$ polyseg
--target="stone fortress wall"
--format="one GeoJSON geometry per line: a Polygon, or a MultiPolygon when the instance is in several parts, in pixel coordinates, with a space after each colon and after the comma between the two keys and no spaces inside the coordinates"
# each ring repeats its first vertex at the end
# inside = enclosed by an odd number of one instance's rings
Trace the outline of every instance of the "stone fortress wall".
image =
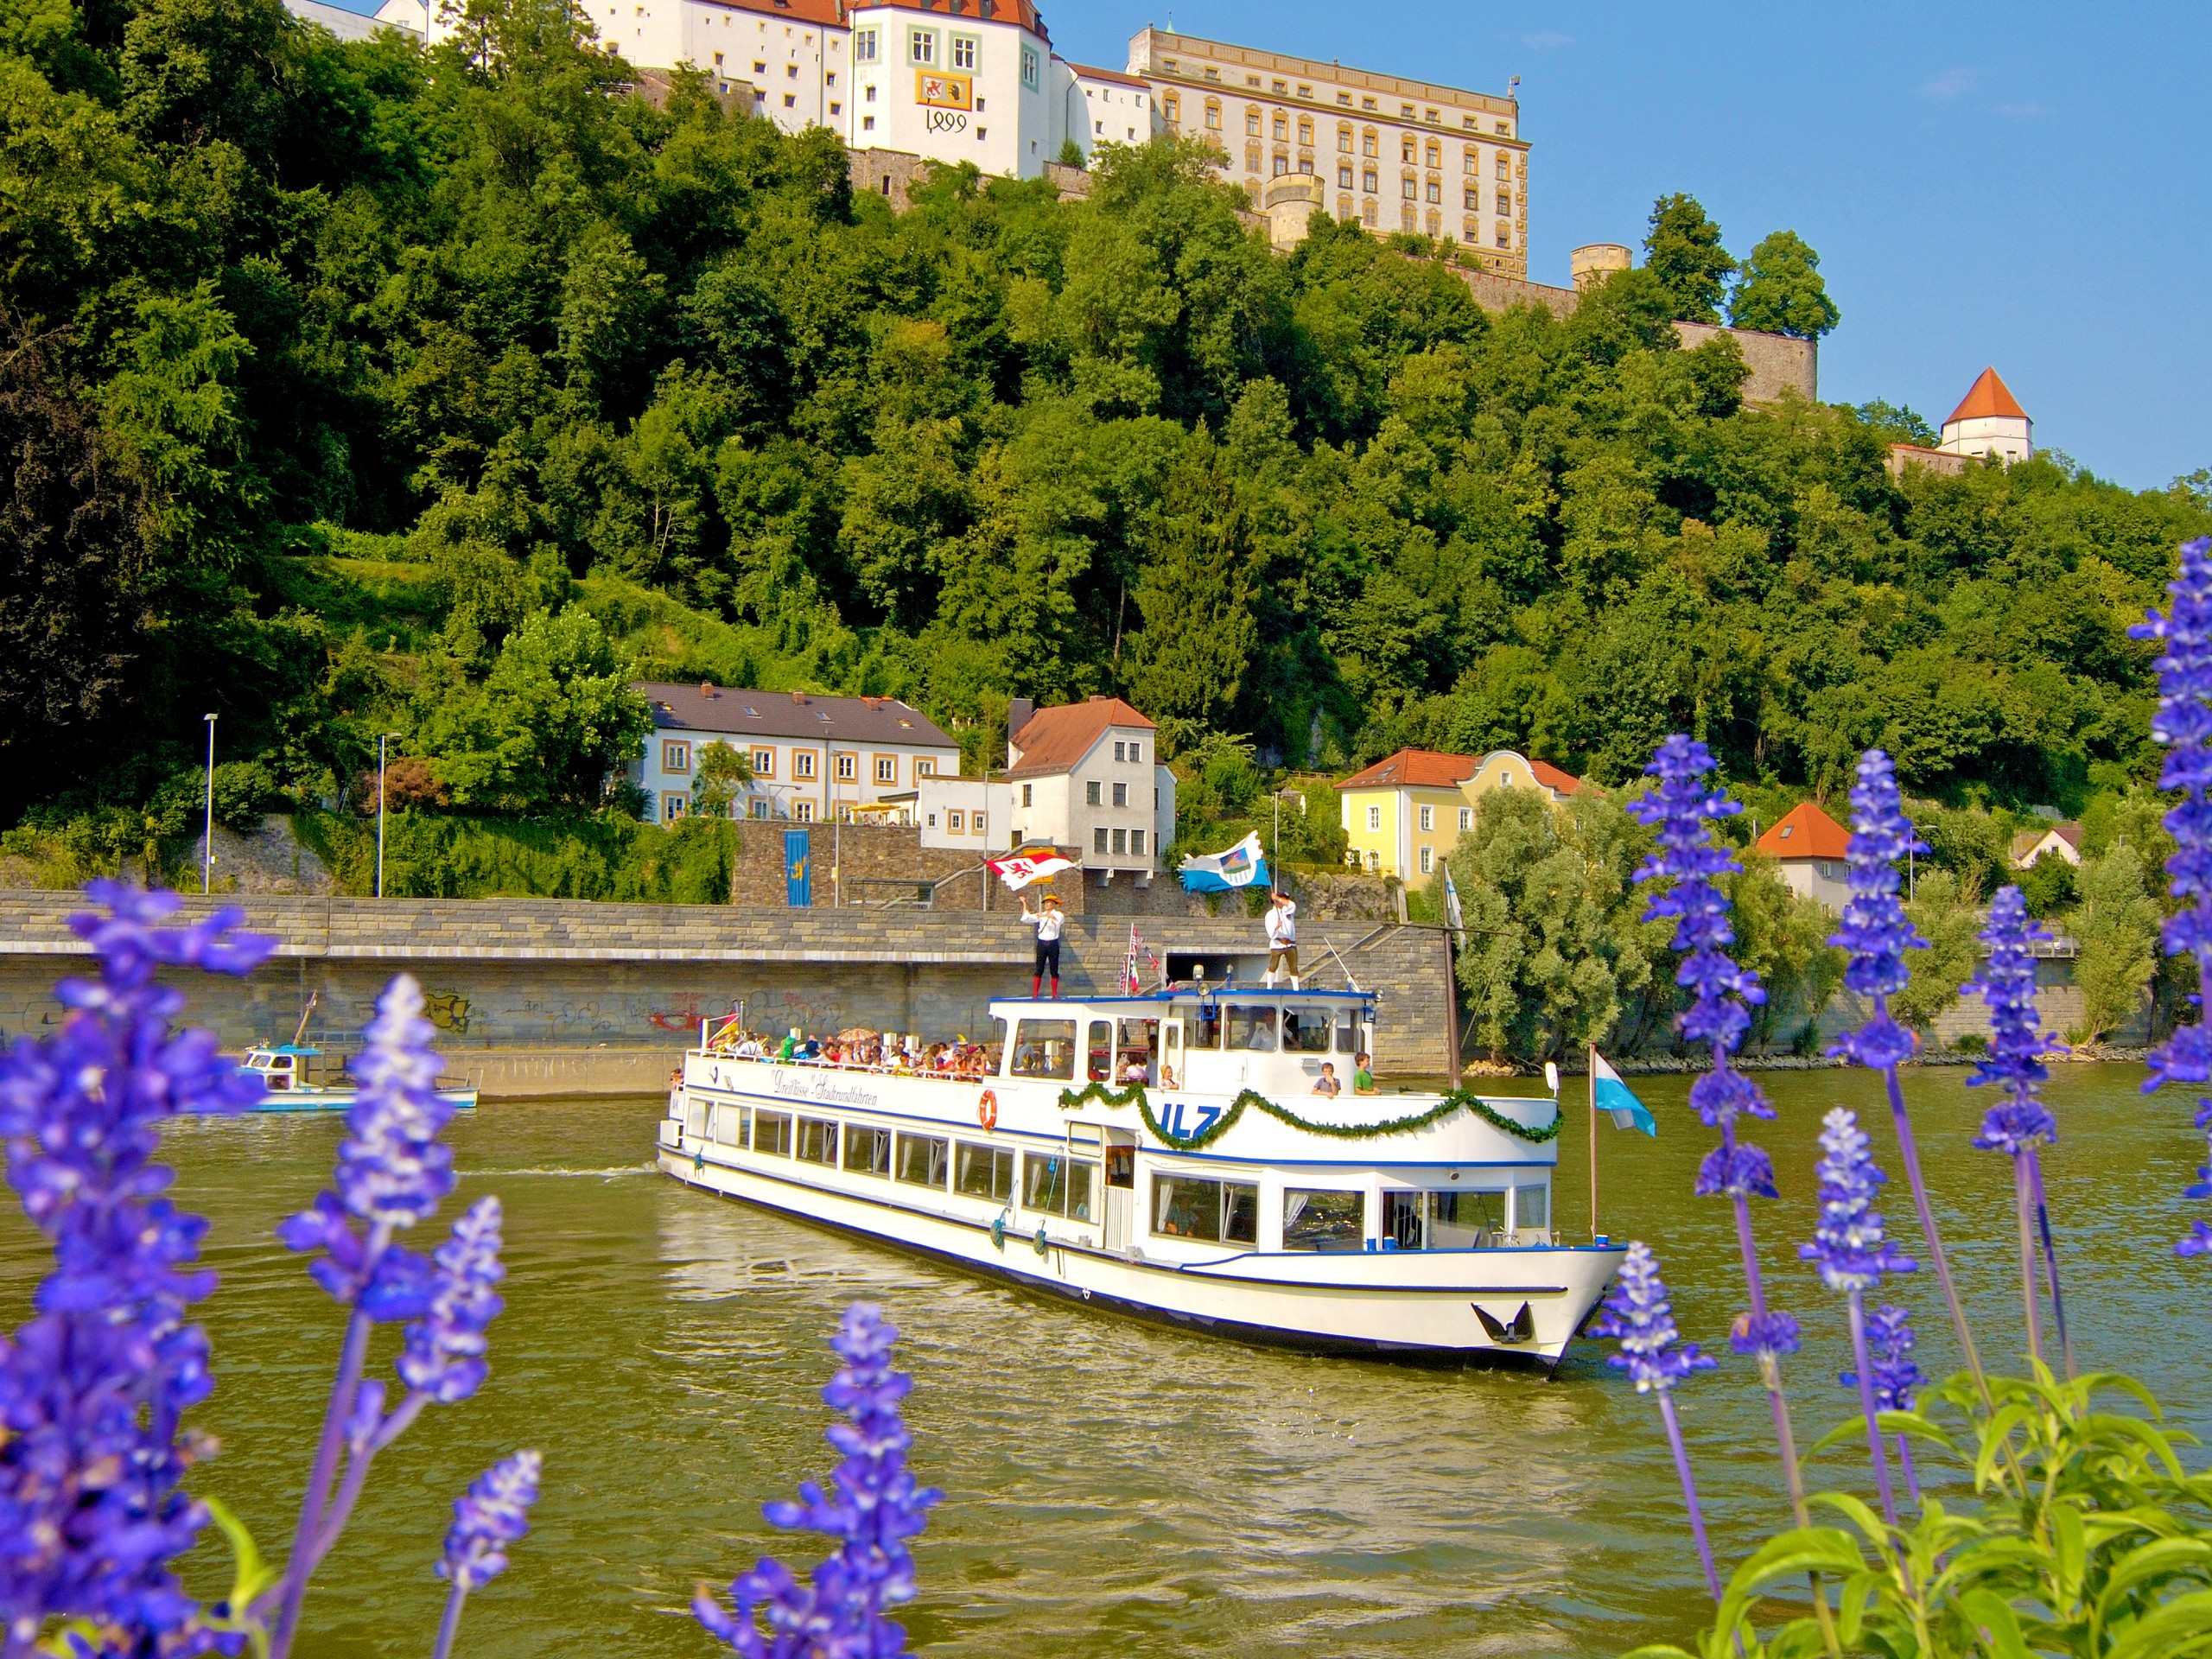
{"type": "MultiPolygon", "coordinates": [[[[855,1026],[918,1032],[929,1039],[995,1033],[988,1001],[1028,992],[1033,935],[1016,912],[963,914],[912,910],[677,906],[532,899],[413,900],[249,894],[186,900],[188,918],[227,901],[241,905],[251,927],[280,938],[276,957],[246,980],[188,975],[192,1020],[214,1028],[227,1049],[290,1038],[311,993],[317,998],[307,1035],[333,1053],[354,1051],[378,993],[394,972],[410,971],[423,985],[448,1066],[495,1096],[659,1090],[703,1017],[729,1013],[742,1000],[751,1026],[821,1033],[855,1026]]],[[[1385,1073],[1436,1075],[1448,1069],[1451,1036],[1446,944],[1440,930],[1353,918],[1304,927],[1308,984],[1338,989],[1345,982],[1330,943],[1364,988],[1380,991],[1377,1049],[1385,1073]]],[[[0,892],[0,1034],[34,1033],[58,1019],[52,982],[83,969],[84,948],[66,925],[84,901],[73,892],[0,892]]],[[[1179,977],[1201,961],[1216,983],[1232,964],[1239,982],[1255,982],[1264,967],[1265,938],[1256,919],[1237,916],[1148,918],[1144,935],[1179,977]]],[[[1079,995],[1116,987],[1128,934],[1126,917],[1071,917],[1064,949],[1064,995],[1079,995]]]]}

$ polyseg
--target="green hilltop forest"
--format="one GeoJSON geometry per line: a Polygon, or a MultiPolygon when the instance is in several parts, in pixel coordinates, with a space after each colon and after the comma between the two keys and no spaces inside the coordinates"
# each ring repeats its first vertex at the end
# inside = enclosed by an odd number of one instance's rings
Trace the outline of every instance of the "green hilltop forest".
{"type": "MultiPolygon", "coordinates": [[[[258,0],[0,0],[1,424],[8,448],[0,604],[0,815],[10,854],[56,878],[192,846],[209,711],[226,819],[296,807],[345,873],[380,733],[395,734],[392,798],[453,848],[527,844],[538,890],[602,892],[576,869],[650,841],[604,780],[645,730],[631,676],[903,696],[960,734],[976,766],[1001,746],[1005,699],[1121,691],[1157,718],[1187,783],[1185,838],[1255,817],[1274,782],[1345,769],[1402,745],[1519,747],[1605,784],[1629,779],[1664,732],[1700,733],[1769,815],[1808,793],[1836,798],[1861,747],[1886,746],[1911,792],[1979,823],[1950,866],[1967,886],[1993,874],[1989,838],[2029,806],[2119,810],[2154,778],[2148,651],[2125,631],[2158,594],[2181,538],[2212,529],[2208,475],[2136,494],[2053,457],[1955,479],[1885,477],[1885,445],[1930,435],[1919,416],[1889,406],[1746,408],[1733,344],[1678,350],[1670,320],[1704,316],[1816,335],[1836,322],[1810,248],[1777,231],[1739,265],[1689,197],[1657,204],[1644,266],[1607,281],[1570,320],[1478,309],[1441,247],[1320,221],[1293,257],[1273,255],[1192,149],[1167,142],[1101,152],[1087,198],[943,169],[906,214],[850,188],[839,142],[725,113],[695,79],[653,108],[576,12],[550,0],[479,0],[461,40],[425,54],[397,37],[346,45],[258,0]]],[[[1332,856],[1325,804],[1286,855],[1332,856]]],[[[688,892],[664,870],[620,891],[688,892]]]]}

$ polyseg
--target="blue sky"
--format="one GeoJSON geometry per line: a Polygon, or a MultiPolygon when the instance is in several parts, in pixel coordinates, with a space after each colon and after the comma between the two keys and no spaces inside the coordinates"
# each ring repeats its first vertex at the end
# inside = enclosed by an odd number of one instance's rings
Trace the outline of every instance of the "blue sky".
{"type": "MultiPolygon", "coordinates": [[[[1821,394],[1833,402],[1888,397],[1940,423],[1986,364],[1994,364],[2036,422],[2036,439],[2105,477],[2144,488],[2212,462],[2212,5],[1788,4],[1373,5],[1301,0],[1175,0],[1172,21],[1179,31],[1494,92],[1517,73],[1531,168],[1532,276],[1563,284],[1571,247],[1590,241],[1640,242],[1653,199],[1681,189],[1702,200],[1739,256],[1775,227],[1794,228],[1817,249],[1844,321],[1821,349],[1821,394]]],[[[1056,48],[1065,57],[1119,67],[1130,32],[1171,13],[1043,0],[1056,48]]]]}

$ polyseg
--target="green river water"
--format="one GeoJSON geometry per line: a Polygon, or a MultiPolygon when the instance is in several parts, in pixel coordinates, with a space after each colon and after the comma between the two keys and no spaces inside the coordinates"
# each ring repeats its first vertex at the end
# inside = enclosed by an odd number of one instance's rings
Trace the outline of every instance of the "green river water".
{"type": "MultiPolygon", "coordinates": [[[[823,1344],[842,1305],[861,1296],[883,1303],[903,1331],[918,1472],[947,1493],[916,1551],[923,1592],[905,1622],[931,1655],[1603,1655],[1692,1632],[1703,1599],[1656,1414],[1585,1346],[1553,1377],[1283,1356],[1117,1319],[820,1233],[679,1186],[647,1166],[658,1102],[568,1101],[490,1105],[454,1125],[461,1202],[495,1191],[507,1207],[508,1310],[493,1329],[493,1378],[476,1401],[430,1415],[396,1446],[311,1596],[302,1654],[330,1659],[427,1654],[443,1587],[430,1573],[454,1496],[484,1465],[518,1445],[543,1449],[545,1492],[510,1573],[473,1600],[459,1650],[474,1656],[706,1655],[716,1649],[682,1612],[697,1580],[727,1580],[776,1542],[759,1506],[830,1466],[817,1390],[832,1367],[823,1344]]],[[[225,1447],[200,1484],[238,1509],[272,1550],[287,1536],[336,1347],[338,1319],[270,1230],[326,1180],[340,1127],[327,1118],[270,1117],[180,1126],[168,1137],[183,1203],[210,1216],[218,1394],[201,1415],[225,1447]]],[[[2212,1432],[2204,1276],[2171,1254],[2197,1150],[2181,1099],[2139,1096],[2139,1068],[2060,1067],[2050,1091],[2063,1128],[2049,1182],[2082,1363],[2136,1370],[2184,1426],[2212,1432]]],[[[1726,1207],[1689,1194],[1708,1136],[1685,1108],[1686,1079],[1637,1080],[1662,1122],[1659,1140],[1601,1129],[1601,1217],[1615,1237],[1643,1236],[1662,1252],[1685,1332],[1716,1350],[1742,1294],[1726,1207]]],[[[1843,1416],[1841,1311],[1795,1256],[1810,1226],[1818,1115],[1838,1102],[1859,1107],[1892,1170],[1895,1147],[1876,1083],[1853,1072],[1768,1075],[1780,1121],[1763,1127],[1787,1196],[1756,1211],[1771,1294],[1806,1324],[1808,1345],[1789,1370],[1802,1445],[1843,1416]]],[[[1966,1146],[1983,1102],[1955,1070],[1910,1077],[1925,1159],[1986,1353],[2005,1364],[2018,1342],[2007,1165],[1966,1146]]],[[[1719,1550],[1735,1558],[1785,1516],[1764,1400],[1747,1363],[1730,1358],[1682,1391],[1682,1414],[1719,1550]]],[[[1573,1106],[1556,1201],[1563,1228],[1587,1227],[1586,1133],[1573,1106]]],[[[1933,1373],[1954,1357],[1929,1273],[1903,1282],[1933,1373]]],[[[41,1262],[18,1217],[0,1237],[12,1322],[41,1262]]],[[[1832,1455],[1814,1478],[1867,1488],[1862,1452],[1832,1455]]],[[[1886,1205],[1895,1231],[1918,1248],[1901,1179],[1886,1205]]],[[[222,1575],[212,1541],[194,1558],[203,1592],[222,1575]]],[[[813,1560],[804,1538],[783,1540],[787,1560],[813,1560]]]]}

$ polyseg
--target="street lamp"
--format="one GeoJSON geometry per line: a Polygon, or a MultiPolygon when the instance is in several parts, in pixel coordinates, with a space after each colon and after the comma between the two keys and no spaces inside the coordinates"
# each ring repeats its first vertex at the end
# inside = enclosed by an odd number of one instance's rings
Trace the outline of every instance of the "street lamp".
{"type": "Polygon", "coordinates": [[[205,717],[207,728],[207,744],[206,773],[205,816],[203,839],[203,895],[212,892],[213,773],[214,767],[214,742],[216,715],[209,712],[205,717]]]}
{"type": "Polygon", "coordinates": [[[375,895],[379,900],[383,895],[385,868],[386,795],[385,781],[387,740],[401,734],[395,732],[378,734],[379,755],[378,768],[378,839],[375,895]]]}

